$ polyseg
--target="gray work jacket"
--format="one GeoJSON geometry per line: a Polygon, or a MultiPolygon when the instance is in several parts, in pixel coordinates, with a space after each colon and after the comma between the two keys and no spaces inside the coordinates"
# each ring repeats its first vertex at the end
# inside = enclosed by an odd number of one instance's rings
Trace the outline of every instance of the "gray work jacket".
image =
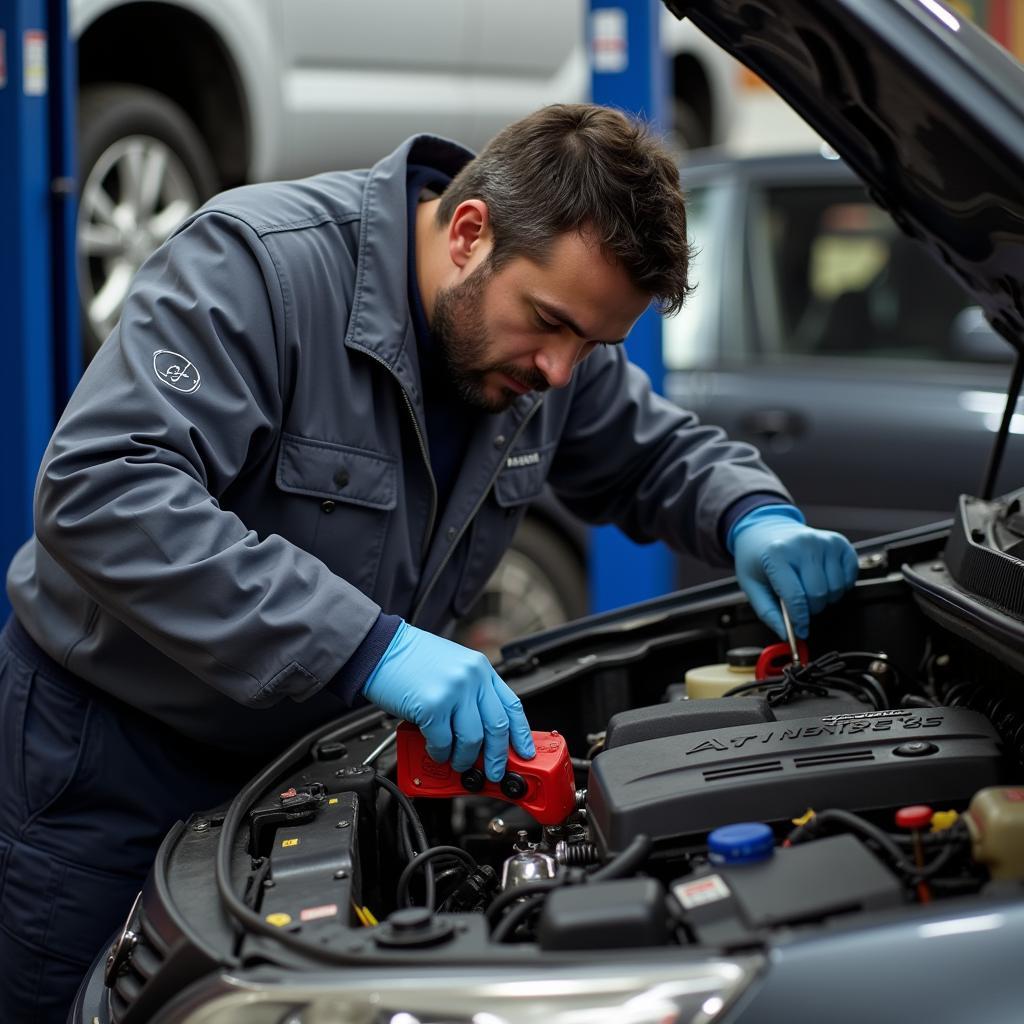
{"type": "Polygon", "coordinates": [[[42,461],[35,500],[35,536],[17,552],[8,575],[9,598],[23,626],[50,656],[84,679],[190,736],[230,748],[271,751],[345,709],[327,685],[362,641],[382,609],[438,633],[468,609],[506,549],[522,514],[547,481],[568,507],[591,522],[615,522],[636,540],[663,539],[713,562],[725,562],[718,526],[725,508],[750,492],[787,493],[749,445],[736,443],[654,394],[621,348],[599,347],[562,390],[522,396],[504,413],[482,417],[445,508],[438,508],[429,459],[415,337],[408,304],[406,164],[430,165],[453,176],[472,154],[447,140],[417,135],[368,171],[328,173],[300,181],[249,186],[219,195],[181,227],[139,270],[117,327],[86,371],[61,418],[42,461]]]}

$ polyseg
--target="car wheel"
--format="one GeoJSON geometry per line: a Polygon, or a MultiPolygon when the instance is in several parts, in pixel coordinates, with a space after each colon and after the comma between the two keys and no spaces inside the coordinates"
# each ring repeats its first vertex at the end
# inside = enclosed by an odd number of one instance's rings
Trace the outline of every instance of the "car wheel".
{"type": "Polygon", "coordinates": [[[559,625],[586,614],[588,610],[588,588],[585,568],[573,548],[552,529],[535,519],[527,518],[521,524],[508,551],[486,585],[483,592],[459,626],[455,638],[458,642],[482,651],[493,661],[498,661],[501,647],[515,638],[559,625]]]}
{"type": "Polygon", "coordinates": [[[79,105],[79,179],[81,183],[76,233],[78,284],[82,309],[83,355],[87,363],[117,323],[131,280],[140,265],[188,215],[217,190],[217,178],[212,158],[197,129],[181,109],[160,93],[142,87],[112,84],[86,87],[81,94],[79,105]]]}

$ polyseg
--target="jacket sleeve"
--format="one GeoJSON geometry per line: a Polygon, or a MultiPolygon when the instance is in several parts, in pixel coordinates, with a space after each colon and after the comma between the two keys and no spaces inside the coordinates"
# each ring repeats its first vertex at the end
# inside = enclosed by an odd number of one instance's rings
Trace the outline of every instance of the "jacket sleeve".
{"type": "Polygon", "coordinates": [[[593,523],[615,523],[632,539],[641,543],[660,539],[711,564],[731,564],[720,526],[726,513],[740,499],[753,494],[764,495],[764,502],[792,500],[777,476],[762,463],[757,449],[746,443],[730,441],[719,427],[701,424],[696,416],[653,392],[647,375],[627,360],[623,347],[602,347],[581,365],[550,477],[552,489],[574,513],[593,523]]]}
{"type": "Polygon", "coordinates": [[[288,697],[303,701],[333,678],[376,621],[381,609],[313,556],[275,534],[260,537],[220,502],[244,469],[275,456],[287,385],[285,301],[272,259],[259,236],[243,220],[224,212],[203,212],[181,229],[148,260],[134,280],[119,324],[86,371],[51,439],[36,485],[35,520],[39,542],[97,603],[189,672],[241,703],[257,707],[288,697]]]}

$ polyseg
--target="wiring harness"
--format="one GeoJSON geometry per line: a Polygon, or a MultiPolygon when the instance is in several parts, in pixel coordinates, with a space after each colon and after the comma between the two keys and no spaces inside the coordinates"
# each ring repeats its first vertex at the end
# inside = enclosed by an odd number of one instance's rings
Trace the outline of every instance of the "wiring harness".
{"type": "Polygon", "coordinates": [[[835,691],[853,694],[879,710],[889,709],[890,704],[885,690],[873,670],[881,665],[888,672],[896,673],[884,653],[857,651],[844,652],[832,651],[801,665],[791,664],[784,667],[780,675],[741,684],[728,691],[724,696],[735,696],[747,693],[763,693],[771,707],[787,703],[805,695],[826,696],[835,691]]]}

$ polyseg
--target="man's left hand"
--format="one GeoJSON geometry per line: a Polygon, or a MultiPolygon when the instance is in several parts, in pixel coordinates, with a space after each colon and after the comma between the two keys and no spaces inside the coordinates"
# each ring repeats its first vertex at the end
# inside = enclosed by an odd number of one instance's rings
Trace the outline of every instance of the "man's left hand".
{"type": "Polygon", "coordinates": [[[810,616],[841,597],[856,581],[858,570],[857,556],[849,541],[839,533],[811,528],[773,506],[765,506],[754,510],[738,521],[730,532],[738,582],[747,595],[756,614],[781,638],[785,639],[785,630],[779,607],[780,600],[786,604],[797,637],[807,638],[810,616]]]}

